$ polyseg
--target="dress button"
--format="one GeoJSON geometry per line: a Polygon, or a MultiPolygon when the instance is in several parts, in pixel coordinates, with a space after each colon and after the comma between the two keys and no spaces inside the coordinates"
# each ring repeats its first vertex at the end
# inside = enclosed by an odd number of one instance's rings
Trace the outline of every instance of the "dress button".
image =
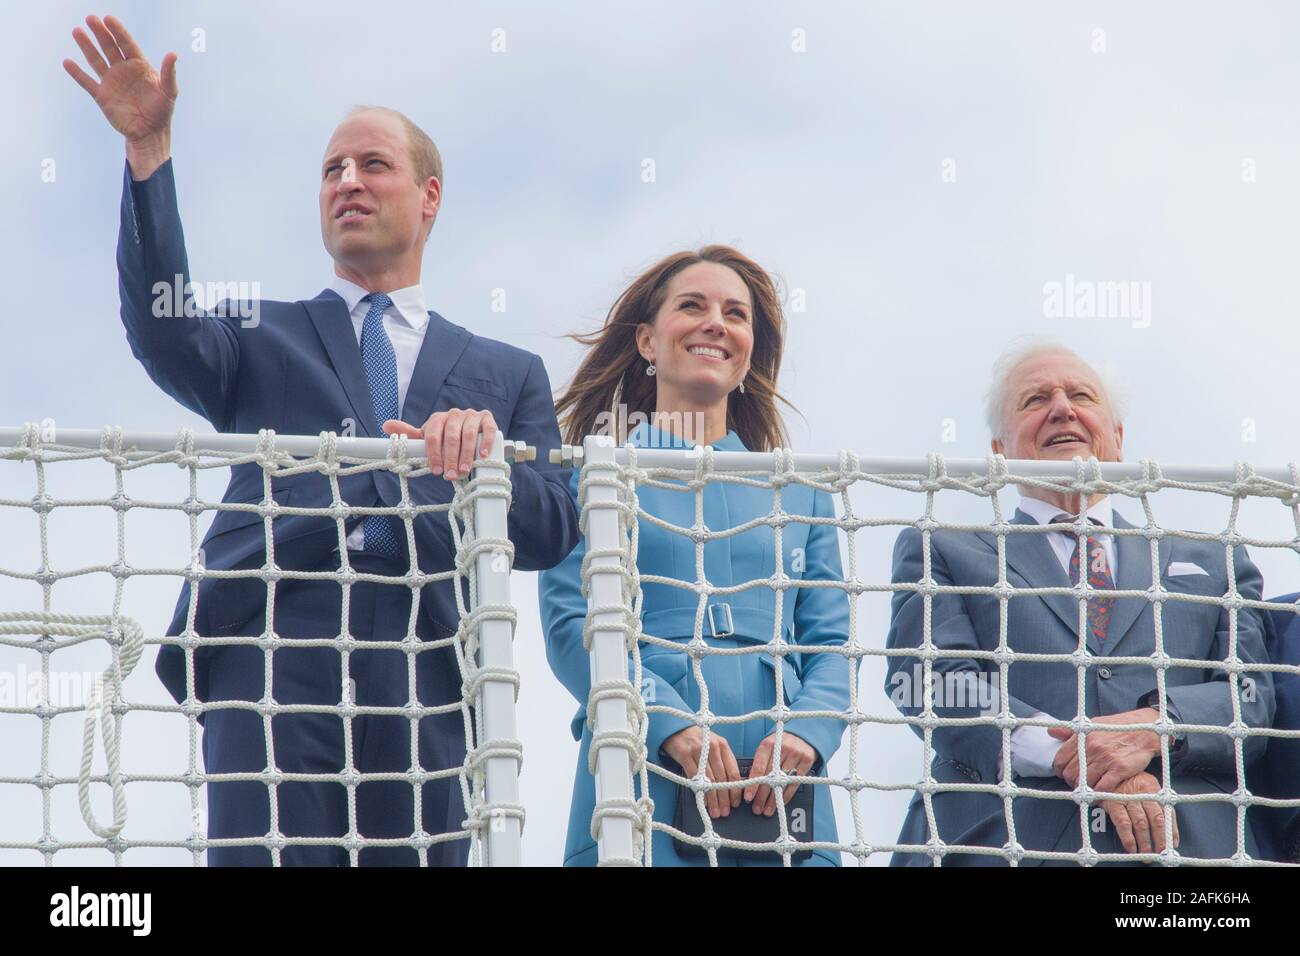
{"type": "Polygon", "coordinates": [[[1111,670],[1107,667],[1103,667],[1099,668],[1098,673],[1101,679],[1110,679],[1112,675],[1111,670]]]}

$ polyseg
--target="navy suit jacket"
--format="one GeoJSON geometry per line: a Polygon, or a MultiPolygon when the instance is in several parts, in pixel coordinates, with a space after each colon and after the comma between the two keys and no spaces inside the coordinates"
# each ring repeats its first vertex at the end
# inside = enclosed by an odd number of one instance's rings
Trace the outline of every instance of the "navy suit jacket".
{"type": "MultiPolygon", "coordinates": [[[[1080,681],[1076,666],[1058,661],[1018,661],[1009,665],[1005,691],[1010,714],[1025,719],[1038,711],[1067,719],[1081,708],[1091,718],[1137,709],[1140,700],[1157,687],[1157,675],[1151,663],[1116,663],[1105,658],[1143,658],[1156,650],[1154,604],[1144,598],[1116,598],[1104,643],[1090,631],[1085,642],[1095,658],[1080,681]]],[[[996,651],[1005,620],[1008,647],[1021,654],[1071,655],[1078,647],[1079,603],[1068,595],[1018,595],[1004,602],[991,593],[933,595],[927,616],[925,595],[915,589],[894,592],[887,649],[921,649],[928,622],[935,648],[956,651],[996,651]]],[[[1222,545],[1167,535],[1158,544],[1154,573],[1167,591],[1188,599],[1164,601],[1161,620],[1164,653],[1177,659],[1225,661],[1231,628],[1228,609],[1206,600],[1227,594],[1230,573],[1241,596],[1258,601],[1263,580],[1243,545],[1234,549],[1231,571],[1222,545]],[[1178,564],[1193,564],[1199,573],[1173,573],[1178,564]]],[[[960,790],[935,792],[930,800],[938,833],[932,834],[924,798],[918,789],[908,809],[898,844],[923,845],[934,835],[950,845],[1002,847],[1009,840],[1005,806],[997,794],[960,790]]],[[[1001,731],[990,724],[951,724],[933,730],[933,778],[941,784],[998,783],[1006,767],[1000,767],[1001,731]]],[[[936,530],[930,536],[930,577],[941,586],[992,588],[999,580],[997,536],[985,531],[936,530]]],[[[1226,670],[1168,667],[1165,676],[1168,710],[1177,724],[1227,728],[1235,711],[1226,670]]],[[[1237,787],[1236,750],[1227,734],[1188,732],[1182,754],[1170,758],[1171,786],[1181,795],[1232,794],[1237,787]]],[[[1027,850],[1075,853],[1082,845],[1079,808],[1072,800],[1018,797],[1011,808],[1017,841],[1027,850]]],[[[1205,859],[1229,858],[1237,849],[1237,809],[1224,799],[1179,803],[1180,854],[1205,859]]],[[[1043,532],[1007,533],[1004,547],[1007,582],[1015,589],[1066,588],[1071,583],[1043,532]]],[[[1153,585],[1153,562],[1149,541],[1136,535],[1115,535],[1117,590],[1141,593],[1153,585]]],[[[889,657],[885,689],[905,716],[919,717],[924,706],[908,689],[920,685],[917,657],[889,657]]],[[[905,527],[895,543],[893,582],[912,585],[924,580],[926,548],[921,530],[905,527]]],[[[1240,696],[1240,716],[1248,727],[1269,728],[1275,717],[1273,680],[1269,671],[1253,671],[1255,694],[1240,696]]],[[[969,674],[999,689],[998,664],[987,659],[954,655],[935,660],[933,669],[943,687],[963,687],[948,680],[969,674]]],[[[1244,663],[1268,663],[1262,616],[1250,608],[1237,613],[1237,658],[1244,663]]],[[[966,719],[980,716],[984,704],[953,689],[934,710],[936,717],[966,719]]],[[[1269,738],[1255,734],[1242,745],[1251,788],[1269,738]]],[[[1091,847],[1106,854],[1123,852],[1113,827],[1090,832],[1091,847]]],[[[1000,858],[959,852],[944,858],[945,865],[1001,865],[1000,858]]],[[[1054,776],[1016,778],[1021,785],[1041,790],[1069,791],[1067,783],[1054,776]]],[[[931,866],[930,855],[898,851],[892,865],[931,866]]],[[[1249,824],[1244,833],[1246,851],[1257,857],[1258,840],[1249,824]]],[[[1037,525],[1024,511],[1016,510],[1013,526],[1037,525]]],[[[1116,511],[1116,529],[1135,527],[1116,511]]],[[[1157,757],[1149,769],[1163,770],[1157,757]]]]}
{"type": "MultiPolygon", "coordinates": [[[[1267,752],[1249,783],[1252,793],[1276,799],[1300,799],[1300,738],[1269,738],[1267,752]]],[[[1257,821],[1264,857],[1273,860],[1291,860],[1294,846],[1300,841],[1300,807],[1253,807],[1248,813],[1257,821]]],[[[1300,617],[1294,611],[1265,611],[1267,646],[1271,663],[1293,666],[1300,665],[1300,617]]],[[[1273,675],[1277,707],[1273,727],[1283,730],[1300,730],[1300,675],[1279,672],[1273,675]]],[[[1274,603],[1295,603],[1300,595],[1295,593],[1268,599],[1274,603]]]]}
{"type": "MultiPolygon", "coordinates": [[[[374,412],[352,320],[343,299],[329,289],[309,301],[259,301],[255,320],[240,317],[236,308],[190,317],[155,317],[156,284],[188,283],[189,273],[170,159],[144,181],[135,182],[126,167],[117,255],[122,317],[131,349],[154,382],[181,404],[207,419],[218,432],[255,433],[264,428],[297,436],[342,431],[350,418],[357,437],[385,437],[374,412]]],[[[516,549],[515,568],[540,571],[560,563],[578,541],[577,517],[568,490],[570,472],[549,465],[547,451],[561,444],[549,381],[541,358],[526,351],[475,335],[432,312],[400,416],[406,422],[421,426],[432,413],[453,408],[487,409],[506,436],[539,448],[537,465],[515,465],[508,530],[516,549]]],[[[202,581],[194,629],[203,636],[227,635],[265,611],[266,583],[256,578],[202,581]]],[[[260,568],[265,562],[264,523],[256,512],[219,511],[203,540],[204,567],[213,570],[260,568]]],[[[319,564],[338,546],[337,526],[331,517],[279,516],[272,522],[276,565],[301,571],[319,564]]],[[[427,573],[450,569],[454,558],[447,514],[433,511],[414,520],[419,568],[427,573]]],[[[342,500],[357,507],[400,504],[399,479],[389,472],[375,471],[338,478],[342,500]]],[[[317,472],[274,479],[272,498],[283,506],[321,508],[332,505],[329,480],[317,472]]],[[[450,581],[425,585],[420,604],[440,635],[455,630],[457,615],[450,581]]],[[[235,465],[222,502],[261,502],[264,473],[257,463],[235,465]]],[[[163,645],[155,668],[174,698],[185,699],[184,655],[178,646],[163,645]]],[[[415,505],[449,502],[453,485],[442,477],[426,476],[408,482],[415,505]]],[[[190,595],[189,582],[183,586],[167,635],[184,631],[190,595]]],[[[196,659],[196,694],[207,700],[202,657],[196,659]]],[[[362,518],[356,516],[345,523],[349,532],[362,518]]]]}

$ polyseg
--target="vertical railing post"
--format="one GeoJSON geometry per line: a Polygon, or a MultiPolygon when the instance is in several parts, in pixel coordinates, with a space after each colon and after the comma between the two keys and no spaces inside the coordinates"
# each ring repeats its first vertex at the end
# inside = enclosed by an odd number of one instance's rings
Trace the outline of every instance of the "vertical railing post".
{"type": "MultiPolygon", "coordinates": [[[[588,595],[588,609],[621,607],[625,601],[621,561],[618,555],[620,544],[619,489],[611,484],[595,483],[586,489],[587,547],[591,555],[588,595]]],[[[590,615],[593,634],[590,657],[592,686],[622,681],[635,693],[629,681],[625,630],[628,613],[612,610],[590,615]]],[[[632,761],[628,747],[611,745],[601,746],[596,757],[596,806],[609,802],[630,806],[633,800],[632,761]]],[[[626,816],[610,814],[601,816],[598,833],[598,861],[628,861],[634,859],[634,822],[626,816]]],[[[593,726],[593,734],[627,734],[631,731],[626,700],[610,695],[596,702],[593,726]]],[[[614,476],[615,444],[609,436],[589,436],[584,441],[584,469],[589,475],[614,476]]]]}
{"type": "MultiPolygon", "coordinates": [[[[514,688],[512,681],[489,675],[482,681],[478,704],[486,741],[518,739],[514,688]]],[[[477,602],[480,607],[506,607],[511,605],[510,583],[511,563],[508,553],[495,547],[477,555],[477,602]]],[[[479,667],[493,671],[513,672],[513,623],[508,620],[489,616],[480,622],[479,649],[479,667]]],[[[486,843],[486,865],[496,867],[521,865],[521,821],[513,815],[495,814],[490,818],[486,843]]],[[[519,801],[519,761],[513,756],[488,756],[485,771],[485,798],[489,805],[517,805],[519,801]]],[[[507,515],[510,502],[505,496],[481,495],[474,502],[475,533],[482,539],[508,539],[507,515]]],[[[475,477],[508,477],[504,453],[505,439],[499,434],[488,458],[479,460],[475,468],[475,477]]]]}

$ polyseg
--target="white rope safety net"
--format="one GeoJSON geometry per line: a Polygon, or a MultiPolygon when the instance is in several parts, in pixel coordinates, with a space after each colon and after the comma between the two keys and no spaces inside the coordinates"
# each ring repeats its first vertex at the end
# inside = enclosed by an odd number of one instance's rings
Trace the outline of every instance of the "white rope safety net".
{"type": "Polygon", "coordinates": [[[1246,819],[1251,806],[1296,807],[1300,801],[1252,794],[1245,750],[1251,740],[1295,739],[1300,730],[1272,728],[1245,711],[1265,683],[1300,670],[1242,650],[1249,616],[1276,610],[1300,614],[1300,606],[1240,594],[1236,573],[1244,547],[1300,556],[1300,476],[1295,465],[1271,470],[1139,463],[1009,462],[1000,455],[980,460],[862,458],[855,454],[811,455],[718,451],[710,447],[641,449],[597,436],[555,458],[580,467],[581,524],[587,547],[581,574],[589,611],[583,636],[595,674],[587,709],[596,800],[591,826],[602,865],[652,865],[653,833],[667,834],[683,850],[695,847],[715,866],[726,851],[791,864],[796,851],[823,850],[863,865],[873,854],[920,853],[936,866],[954,852],[1002,857],[1013,865],[1031,859],[1090,865],[1105,861],[1232,866],[1260,863],[1246,853],[1246,819]],[[1130,572],[1147,565],[1143,587],[1124,589],[1124,564],[1114,590],[1099,590],[1085,573],[1069,586],[1029,587],[1007,567],[1008,544],[1018,536],[1064,530],[1083,543],[1090,528],[1083,520],[1029,527],[1016,523],[1002,499],[1017,488],[1109,497],[1142,513],[1143,520],[1105,532],[1141,544],[1130,572]],[[755,842],[724,837],[706,810],[705,794],[748,786],[707,777],[709,742],[728,729],[765,721],[775,732],[774,756],[762,783],[824,786],[843,805],[837,839],[794,838],[784,803],[778,799],[771,839],[755,842]],[[1108,725],[1089,716],[1088,685],[1127,668],[1148,673],[1157,691],[1158,721],[1109,725],[1108,730],[1150,729],[1160,736],[1158,793],[1099,792],[1088,784],[1087,740],[1108,725]],[[809,662],[823,655],[847,660],[842,710],[791,708],[787,667],[772,667],[767,706],[720,714],[709,706],[726,688],[708,683],[709,659],[748,654],[800,660],[793,671],[807,679],[809,662]],[[1012,733],[1020,727],[1064,728],[1077,736],[1078,784],[1054,788],[1003,769],[1012,766],[1012,733]],[[1159,802],[1167,841],[1163,853],[1104,852],[1093,845],[1101,800],[1159,802]],[[948,844],[938,837],[935,797],[950,792],[988,794],[1000,801],[1007,841],[997,846],[948,844]],[[1109,654],[1090,645],[1089,602],[1101,598],[1150,605],[1155,646],[1139,654],[1109,654]],[[997,777],[937,781],[932,765],[946,728],[992,727],[1001,739],[997,777]],[[1169,768],[1176,734],[1215,735],[1230,742],[1233,766],[1227,788],[1180,792],[1180,776],[1169,768]],[[1077,614],[1074,649],[1054,653],[1026,652],[1010,609],[1035,598],[1068,600],[1077,614]],[[863,797],[898,791],[920,794],[928,836],[915,844],[868,838],[863,797]],[[924,561],[912,580],[869,580],[858,540],[874,529],[918,532],[924,561]],[[810,721],[841,721],[845,735],[833,771],[791,776],[782,770],[782,744],[810,721]],[[1215,549],[1227,572],[1223,594],[1170,585],[1161,572],[1162,550],[1181,540],[1215,549]],[[848,607],[839,639],[808,644],[782,625],[800,594],[825,589],[841,592],[848,607]],[[1206,803],[1231,807],[1225,853],[1211,859],[1177,851],[1173,844],[1175,814],[1206,803]],[[1076,851],[1027,846],[1017,837],[1017,818],[1032,799],[1074,804],[1076,851]],[[987,584],[944,583],[933,555],[937,536],[981,533],[997,547],[987,553],[987,584]],[[666,715],[700,728],[704,748],[693,778],[676,772],[645,747],[653,716],[666,715]],[[987,646],[945,646],[938,604],[949,596],[992,599],[994,638],[987,646]],[[921,780],[891,782],[863,745],[869,731],[905,724],[920,738],[921,780]],[[1176,609],[1209,606],[1227,620],[1222,654],[1205,658],[1170,654],[1176,609]],[[782,541],[799,526],[834,528],[844,558],[842,574],[810,575],[790,566],[791,549],[782,541]],[[914,706],[870,712],[858,670],[874,658],[879,669],[922,675],[914,706]],[[1183,673],[1217,685],[1220,699],[1232,702],[1221,723],[1177,723],[1168,709],[1183,673]],[[1075,685],[1072,710],[1055,714],[1012,712],[1017,669],[1075,685]],[[1222,530],[1192,531],[1161,525],[1153,502],[1176,491],[1201,497],[1202,519],[1214,500],[1227,502],[1222,530]],[[915,640],[886,647],[887,616],[863,620],[858,602],[872,594],[919,600],[915,640]],[[726,546],[737,555],[741,535],[769,535],[764,567],[748,576],[732,561],[730,581],[713,580],[706,572],[708,550],[726,546]],[[704,832],[693,836],[665,819],[651,795],[655,778],[692,790],[704,832]],[[688,662],[681,694],[686,710],[646,698],[645,655],[661,667],[672,654],[688,662]],[[764,632],[717,640],[714,611],[766,595],[764,632]],[[683,594],[694,610],[693,629],[656,634],[646,590],[683,594]],[[731,513],[723,526],[709,526],[705,499],[722,488],[760,492],[771,504],[765,513],[731,513]],[[646,571],[645,540],[650,532],[693,550],[693,566],[678,549],[668,574],[646,571]],[[1253,499],[1266,504],[1285,537],[1249,536],[1238,527],[1242,504],[1253,499]],[[986,521],[944,521],[935,507],[942,494],[985,503],[986,521]],[[954,673],[994,691],[977,713],[951,705],[954,673]],[[799,488],[832,497],[838,514],[797,513],[784,507],[799,488]],[[886,494],[913,502],[895,514],[871,514],[886,494]]]}
{"type": "Polygon", "coordinates": [[[40,838],[0,841],[0,850],[35,850],[49,866],[61,850],[107,850],[118,865],[134,847],[185,848],[198,866],[211,845],[266,846],[276,866],[286,846],[328,842],[346,848],[352,866],[365,846],[412,846],[425,866],[425,850],[437,842],[469,839],[471,865],[517,865],[523,817],[516,781],[523,755],[513,713],[519,682],[510,647],[517,616],[508,589],[514,550],[505,530],[511,492],[508,461],[527,460],[533,450],[501,439],[445,503],[414,504],[408,482],[429,475],[421,442],[341,437],[278,436],[267,429],[255,435],[136,434],[117,428],[71,430],[30,423],[0,430],[0,462],[18,462],[34,471],[35,495],[16,498],[11,470],[0,487],[0,517],[17,509],[35,514],[39,528],[39,568],[27,571],[0,557],[0,579],[40,585],[41,608],[0,613],[0,656],[12,662],[38,654],[42,692],[37,699],[0,701],[0,714],[37,718],[41,727],[40,771],[30,775],[0,774],[0,793],[9,785],[37,787],[42,805],[40,838]],[[247,708],[262,717],[268,755],[273,753],[273,719],[284,713],[329,713],[342,718],[346,762],[338,773],[288,773],[269,760],[263,773],[206,774],[200,756],[200,716],[224,708],[247,708]],[[132,579],[156,574],[189,580],[193,595],[203,580],[249,578],[265,581],[267,626],[262,634],[213,637],[195,632],[201,599],[190,601],[185,630],[175,637],[145,637],[164,625],[171,609],[129,603],[126,586],[132,579]],[[455,561],[444,569],[423,573],[413,558],[402,576],[361,573],[350,565],[345,520],[360,515],[391,515],[401,520],[409,555],[416,554],[416,520],[446,521],[455,561]],[[271,688],[272,654],[287,647],[330,647],[340,654],[342,685],[337,705],[277,703],[271,688]],[[348,832],[341,838],[288,837],[278,829],[277,788],[292,781],[335,782],[347,790],[348,832]],[[238,645],[258,648],[264,653],[268,690],[260,701],[202,700],[195,695],[195,656],[197,649],[238,645]],[[206,783],[252,781],[266,786],[271,810],[271,831],[256,837],[209,841],[201,804],[206,783]],[[272,628],[277,590],[294,580],[335,581],[341,587],[341,634],[286,640],[272,628]],[[148,712],[184,716],[190,745],[183,773],[132,773],[124,761],[126,716],[148,712]],[[198,520],[207,511],[253,511],[263,520],[266,559],[260,568],[223,571],[205,566],[198,520]],[[77,565],[50,553],[50,517],[64,510],[109,509],[116,515],[116,559],[108,564],[77,565]],[[180,512],[188,517],[191,561],[188,567],[136,566],[128,559],[127,514],[146,510],[180,512]],[[332,571],[293,571],[277,566],[273,522],[292,514],[330,519],[336,526],[340,567],[332,571]],[[365,714],[396,716],[409,722],[412,760],[405,772],[359,772],[352,763],[352,719],[365,714]],[[356,790],[370,780],[401,781],[413,788],[414,812],[410,835],[402,838],[368,838],[357,831],[356,790]],[[365,581],[411,589],[407,631],[360,642],[348,630],[352,586],[365,581]],[[147,645],[174,644],[184,651],[187,697],[181,704],[131,702],[122,692],[147,645]],[[403,706],[358,706],[348,676],[353,655],[392,650],[405,654],[411,683],[403,706]],[[179,784],[187,789],[192,830],[186,836],[148,833],[150,810],[130,814],[133,784],[179,784]],[[430,771],[420,765],[416,740],[422,718],[458,711],[464,726],[466,756],[460,765],[430,771]],[[90,642],[105,644],[112,657],[82,701],[52,701],[46,692],[58,682],[60,656],[90,642]],[[441,647],[453,649],[462,685],[459,701],[427,706],[416,697],[416,655],[441,647]],[[47,474],[75,462],[102,462],[112,467],[116,490],[108,497],[57,498],[47,493],[47,474]],[[250,464],[262,469],[262,501],[213,503],[199,496],[199,473],[250,464]],[[438,835],[424,831],[420,809],[424,783],[445,779],[457,780],[466,814],[459,830],[438,835]],[[423,585],[450,581],[458,617],[454,634],[426,641],[415,633],[423,585]],[[59,583],[98,573],[114,578],[112,605],[102,614],[61,613],[59,583]],[[395,507],[349,505],[340,497],[340,479],[380,469],[398,478],[402,501],[395,507]],[[136,498],[128,494],[128,474],[169,467],[187,472],[189,493],[181,500],[136,498]],[[75,774],[59,773],[50,733],[58,717],[85,712],[80,765],[75,774]],[[333,502],[326,508],[281,505],[272,494],[283,480],[312,473],[327,479],[333,502]],[[91,836],[56,831],[52,809],[56,789],[76,786],[80,813],[91,836]],[[91,793],[106,786],[113,802],[111,823],[96,818],[91,793]],[[94,724],[100,724],[103,769],[95,769],[94,724]]]}

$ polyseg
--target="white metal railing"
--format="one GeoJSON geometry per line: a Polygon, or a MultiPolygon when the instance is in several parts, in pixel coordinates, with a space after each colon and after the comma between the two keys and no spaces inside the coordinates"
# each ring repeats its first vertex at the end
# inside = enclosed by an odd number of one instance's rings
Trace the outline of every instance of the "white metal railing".
{"type": "MultiPolygon", "coordinates": [[[[125,555],[125,512],[137,506],[183,510],[194,523],[204,510],[226,510],[226,505],[201,502],[195,492],[196,470],[256,461],[265,471],[266,497],[259,511],[267,525],[284,513],[317,515],[335,520],[343,543],[345,518],[357,514],[392,514],[404,521],[408,543],[413,543],[413,517],[431,511],[447,512],[458,549],[451,569],[424,575],[412,567],[413,595],[418,602],[422,583],[451,579],[460,607],[462,582],[472,584],[456,640],[475,649],[464,683],[475,704],[474,740],[460,773],[472,845],[482,844],[481,863],[493,866],[520,865],[523,814],[518,783],[521,755],[515,708],[519,680],[513,657],[514,610],[509,587],[513,552],[506,532],[510,497],[509,464],[534,459],[535,449],[499,436],[487,458],[476,458],[471,477],[458,482],[450,505],[412,507],[407,480],[428,475],[422,440],[340,437],[328,432],[316,437],[278,435],[268,430],[255,435],[136,432],[119,429],[57,429],[49,422],[0,428],[0,461],[32,462],[37,469],[37,495],[16,499],[0,488],[0,507],[35,509],[39,519],[42,555],[48,555],[47,518],[62,506],[112,508],[118,515],[118,554],[113,566],[83,567],[63,575],[44,565],[35,574],[6,570],[0,558],[0,575],[38,581],[45,595],[42,611],[6,613],[0,647],[39,653],[47,686],[52,654],[90,639],[104,639],[112,648],[113,661],[101,686],[107,689],[101,716],[108,767],[105,774],[91,774],[90,751],[97,700],[83,706],[53,707],[43,700],[32,706],[0,707],[0,712],[33,714],[46,723],[62,712],[87,710],[86,748],[79,777],[61,778],[51,773],[48,745],[42,745],[41,772],[34,778],[0,776],[0,783],[28,783],[41,788],[46,811],[40,840],[1,842],[0,848],[38,850],[50,862],[61,847],[100,847],[118,856],[134,845],[186,847],[198,863],[207,840],[199,830],[198,790],[207,778],[195,765],[197,717],[206,702],[143,709],[186,713],[190,727],[191,772],[178,776],[150,774],[143,779],[183,783],[190,788],[195,831],[189,839],[132,841],[121,836],[126,820],[124,785],[134,777],[117,762],[123,716],[134,707],[121,697],[121,682],[139,657],[140,643],[180,643],[190,656],[204,638],[192,636],[194,600],[186,635],[140,641],[139,628],[122,608],[122,587],[132,573],[125,555]],[[117,578],[113,612],[102,619],[60,614],[52,605],[51,587],[65,576],[103,570],[117,578]],[[105,460],[114,466],[118,486],[114,496],[61,501],[45,493],[45,470],[65,461],[105,460]],[[135,502],[124,493],[123,473],[164,462],[190,470],[190,497],[184,502],[135,502]],[[403,500],[397,507],[352,508],[340,500],[336,476],[379,467],[398,473],[403,500]],[[294,474],[315,470],[330,477],[334,500],[328,509],[284,508],[271,500],[272,478],[289,469],[294,474]],[[51,825],[50,790],[66,783],[82,790],[82,814],[100,840],[60,839],[51,825]],[[86,793],[91,784],[109,784],[114,794],[114,823],[105,829],[94,820],[86,793]],[[465,538],[456,525],[457,516],[466,524],[465,538]]],[[[206,576],[241,576],[247,572],[212,572],[200,560],[174,572],[196,584],[206,576]]],[[[272,580],[321,575],[278,570],[268,553],[272,580]]],[[[423,848],[433,842],[412,837],[423,861],[423,848]]],[[[367,775],[354,773],[346,785],[353,787],[367,775]]],[[[354,706],[346,694],[340,710],[354,706]]]]}
{"type": "MultiPolygon", "coordinates": [[[[552,450],[551,462],[582,469],[580,502],[588,556],[582,572],[588,605],[587,631],[592,671],[592,693],[588,703],[596,792],[593,824],[601,865],[643,863],[652,830],[678,831],[650,819],[646,800],[646,713],[666,709],[647,705],[628,676],[630,658],[640,680],[639,642],[665,644],[663,640],[641,633],[637,612],[641,580],[687,588],[704,597],[759,586],[790,587],[778,563],[775,576],[716,588],[707,580],[675,582],[636,569],[635,524],[643,518],[694,541],[697,554],[704,543],[737,530],[701,527],[697,503],[695,526],[679,528],[638,509],[636,487],[641,483],[696,492],[713,480],[772,487],[778,495],[775,513],[753,522],[779,529],[793,518],[780,510],[779,487],[798,482],[843,495],[844,514],[808,523],[832,524],[848,535],[849,565],[842,581],[828,583],[847,592],[854,609],[845,650],[855,676],[862,657],[913,655],[923,661],[927,682],[924,711],[916,718],[865,715],[855,702],[844,715],[853,744],[848,778],[818,780],[849,791],[857,833],[835,848],[863,862],[873,852],[931,853],[937,863],[955,848],[940,846],[933,834],[932,794],[947,789],[979,789],[1004,796],[1009,823],[1012,795],[1093,801],[1098,796],[1084,787],[1064,794],[1012,786],[935,783],[930,770],[934,729],[964,721],[935,715],[931,667],[940,658],[959,656],[1001,661],[1002,686],[1011,649],[1007,645],[1005,567],[993,588],[941,586],[928,577],[915,583],[870,583],[859,579],[852,532],[868,527],[916,527],[926,536],[937,530],[984,530],[999,537],[999,556],[1009,528],[995,494],[1006,486],[1030,486],[1070,493],[1127,495],[1142,502],[1148,525],[1117,533],[1148,539],[1153,559],[1161,538],[1183,538],[1224,544],[1231,580],[1233,548],[1245,544],[1300,553],[1300,471],[1294,463],[1282,467],[1165,465],[1153,461],[1123,462],[972,459],[866,457],[844,452],[837,455],[719,451],[711,448],[642,448],[615,445],[611,437],[590,436],[580,445],[552,450]],[[857,803],[860,791],[877,787],[861,777],[855,746],[860,725],[872,723],[924,726],[925,801],[932,831],[931,844],[914,846],[869,845],[863,836],[857,803]],[[1002,595],[1002,638],[997,652],[958,652],[934,646],[929,635],[930,601],[942,593],[1002,595]],[[925,643],[916,650],[888,650],[859,644],[853,596],[870,592],[919,592],[925,603],[925,643]],[[1162,488],[1204,492],[1230,499],[1228,528],[1220,533],[1183,532],[1157,525],[1148,498],[1162,488]],[[849,509],[847,489],[856,482],[914,492],[926,503],[923,518],[864,518],[849,509]],[[1237,505],[1246,497],[1272,498],[1285,508],[1292,538],[1254,539],[1237,528],[1237,505]],[[940,490],[963,491],[993,500],[993,521],[955,526],[933,517],[934,494],[940,490]],[[639,773],[642,792],[638,800],[635,781],[639,773]]],[[[1165,668],[1215,666],[1165,656],[1160,635],[1160,602],[1184,599],[1156,582],[1149,590],[1115,594],[1155,602],[1157,654],[1145,660],[1159,670],[1160,720],[1148,728],[1160,733],[1167,782],[1171,724],[1166,722],[1165,668]]],[[[1014,588],[1016,595],[1064,594],[1079,601],[1080,649],[1072,655],[1028,655],[1084,668],[1095,661],[1084,644],[1087,601],[1097,593],[1086,579],[1068,588],[1014,588]]],[[[1232,658],[1217,667],[1230,673],[1235,721],[1241,720],[1238,682],[1259,673],[1300,675],[1299,668],[1232,658]]],[[[1243,598],[1230,579],[1228,595],[1214,600],[1229,611],[1231,656],[1236,654],[1238,608],[1300,611],[1299,607],[1243,598]]],[[[1194,732],[1232,735],[1240,771],[1245,737],[1296,738],[1300,730],[1215,726],[1196,727],[1194,732]]],[[[1078,854],[973,847],[955,849],[1021,858],[1092,860],[1087,838],[1078,854]]],[[[1066,727],[1083,739],[1096,724],[1086,719],[1041,718],[1023,723],[1066,727]]],[[[1023,721],[1004,710],[981,718],[1001,728],[1006,755],[1011,730],[1023,721]]],[[[1247,804],[1288,807],[1300,803],[1247,794],[1247,804]]],[[[1182,797],[1167,783],[1158,796],[1170,812],[1182,797]]],[[[707,653],[698,616],[690,657],[707,653]]],[[[1229,866],[1247,863],[1241,844],[1231,860],[1188,860],[1229,866]]],[[[719,846],[699,799],[710,857],[719,846]]],[[[716,718],[679,713],[703,727],[716,718]]],[[[696,791],[716,789],[700,773],[696,791]]],[[[1189,798],[1234,801],[1234,795],[1189,798]]],[[[1168,853],[1145,862],[1171,862],[1168,853]]],[[[775,787],[786,779],[778,773],[770,781],[775,787]]]]}

